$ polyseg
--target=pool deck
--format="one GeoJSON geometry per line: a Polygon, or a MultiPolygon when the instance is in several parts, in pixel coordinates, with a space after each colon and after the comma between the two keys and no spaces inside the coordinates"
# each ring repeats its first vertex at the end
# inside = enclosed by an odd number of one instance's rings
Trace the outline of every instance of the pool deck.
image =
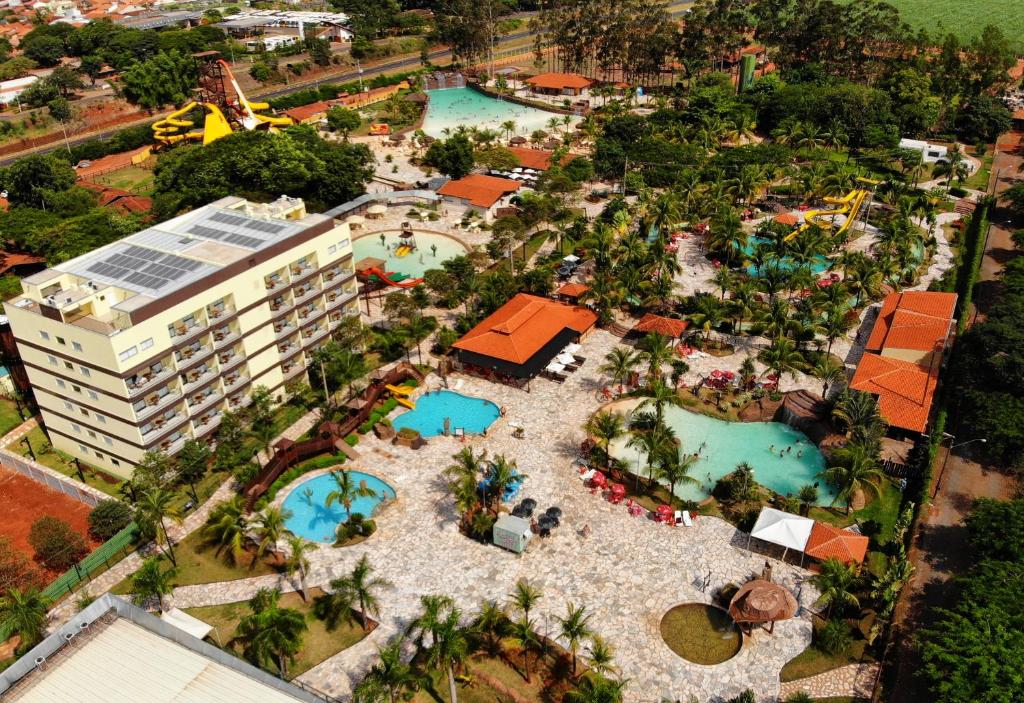
{"type": "MultiPolygon", "coordinates": [[[[379,512],[377,533],[363,543],[343,550],[321,545],[313,554],[309,586],[327,586],[330,580],[346,574],[363,554],[391,585],[380,593],[381,625],[366,638],[299,677],[302,681],[344,699],[377,657],[377,650],[418,614],[421,594],[449,594],[469,617],[485,598],[505,602],[517,579],[528,579],[545,593],[534,616],[542,633],[554,636],[567,602],[585,605],[593,614],[593,628],[615,646],[617,663],[628,680],[627,701],[729,698],[750,687],[772,701],[780,691],[779,674],[783,664],[811,644],[810,613],[777,625],[773,636],[757,631],[733,660],[714,666],[693,665],[679,658],[660,640],[659,623],[667,609],[682,602],[710,602],[710,592],[727,583],[740,583],[762,570],[766,556],[745,551],[746,535],[720,519],[701,516],[692,528],[674,528],[630,516],[623,505],[614,506],[585,489],[570,464],[584,435],[582,424],[598,405],[597,392],[604,384],[596,368],[617,339],[599,329],[584,342],[581,352],[588,362],[562,385],[535,379],[530,393],[466,377],[458,392],[488,398],[507,409],[484,436],[467,439],[466,445],[515,459],[527,476],[520,497],[534,497],[542,510],[555,504],[563,509],[563,523],[548,540],[535,538],[525,554],[519,556],[466,538],[457,531],[457,519],[440,472],[464,444],[455,438],[435,437],[419,452],[395,446],[365,434],[356,448],[361,457],[345,466],[374,474],[394,487],[399,497],[379,512]],[[711,570],[711,588],[705,594],[693,583],[711,570]],[[513,421],[525,427],[525,440],[512,438],[513,421]],[[593,531],[587,539],[578,532],[585,524],[593,531]]],[[[176,589],[171,599],[177,608],[239,601],[249,597],[260,587],[277,585],[288,591],[297,587],[287,578],[271,576],[176,589]]],[[[803,583],[808,571],[771,559],[776,580],[788,586],[806,609],[816,598],[813,587],[803,583]]],[[[433,375],[422,388],[438,387],[440,380],[433,375]]]]}

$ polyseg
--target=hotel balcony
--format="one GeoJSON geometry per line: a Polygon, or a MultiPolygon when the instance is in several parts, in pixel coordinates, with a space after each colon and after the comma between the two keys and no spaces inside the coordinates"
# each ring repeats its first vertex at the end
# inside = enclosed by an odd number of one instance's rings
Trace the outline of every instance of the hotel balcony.
{"type": "Polygon", "coordinates": [[[293,322],[287,321],[281,321],[273,323],[273,332],[274,330],[276,340],[281,340],[291,335],[296,331],[297,327],[293,322]]]}
{"type": "Polygon", "coordinates": [[[225,298],[213,304],[206,307],[206,312],[210,324],[215,324],[215,320],[226,319],[236,312],[236,307],[225,298]]]}
{"type": "Polygon", "coordinates": [[[358,296],[358,289],[354,286],[351,287],[329,292],[326,297],[327,301],[327,309],[333,309],[353,300],[358,296]]]}
{"type": "Polygon", "coordinates": [[[175,388],[171,389],[165,387],[162,393],[156,393],[148,397],[141,401],[136,402],[133,406],[137,421],[141,421],[152,416],[181,399],[182,395],[181,390],[175,388]]]}
{"type": "Polygon", "coordinates": [[[218,361],[221,375],[225,374],[232,369],[233,369],[245,360],[245,355],[236,349],[232,349],[218,354],[218,361]]]}
{"type": "Polygon", "coordinates": [[[160,451],[168,455],[173,455],[180,451],[184,445],[190,438],[186,433],[176,432],[172,438],[168,438],[161,441],[158,446],[160,451]]]}
{"type": "Polygon", "coordinates": [[[296,359],[296,360],[282,364],[282,371],[284,380],[288,381],[296,377],[306,369],[306,364],[300,360],[296,359]]]}
{"type": "Polygon", "coordinates": [[[216,329],[213,332],[214,347],[219,349],[239,339],[240,335],[237,329],[230,325],[226,325],[216,329]]]}
{"type": "Polygon", "coordinates": [[[221,421],[223,413],[218,410],[210,410],[199,418],[193,419],[192,423],[194,430],[195,437],[199,438],[207,435],[214,431],[219,425],[221,421]]]}
{"type": "Polygon", "coordinates": [[[126,385],[128,390],[128,394],[133,397],[145,392],[160,382],[169,378],[175,374],[175,370],[171,363],[170,356],[154,364],[126,380],[126,385]]]}
{"type": "Polygon", "coordinates": [[[294,303],[290,297],[290,296],[283,295],[273,299],[270,303],[270,311],[273,316],[277,317],[292,309],[294,307],[294,303]]]}
{"type": "Polygon", "coordinates": [[[187,417],[180,407],[176,409],[171,409],[153,419],[141,428],[143,441],[147,443],[159,436],[170,428],[175,426],[187,417]]]}
{"type": "Polygon", "coordinates": [[[303,344],[307,346],[326,336],[328,333],[327,325],[323,324],[308,328],[302,329],[302,334],[303,344]]]}
{"type": "Polygon", "coordinates": [[[225,394],[229,394],[244,386],[249,380],[249,376],[245,374],[236,371],[224,377],[223,382],[223,389],[225,394]]]}
{"type": "Polygon", "coordinates": [[[201,333],[207,329],[206,322],[193,316],[179,321],[168,326],[168,331],[173,342],[177,345],[201,333]]]}
{"type": "Polygon", "coordinates": [[[208,409],[216,403],[222,400],[224,396],[218,391],[211,388],[196,396],[189,398],[188,403],[190,413],[193,417],[208,409]]]}
{"type": "Polygon", "coordinates": [[[181,380],[182,384],[182,391],[186,394],[202,385],[215,377],[217,373],[213,366],[208,364],[190,371],[182,376],[181,380]]]}
{"type": "Polygon", "coordinates": [[[293,299],[295,305],[299,305],[308,300],[312,299],[316,296],[323,292],[320,287],[311,283],[307,283],[293,290],[293,299]]]}
{"type": "Polygon", "coordinates": [[[284,288],[290,284],[290,281],[287,276],[287,275],[282,271],[269,275],[264,278],[265,288],[268,293],[284,288]]]}
{"type": "Polygon", "coordinates": [[[323,312],[323,309],[311,303],[297,312],[299,320],[305,320],[311,317],[314,317],[323,312]]]}

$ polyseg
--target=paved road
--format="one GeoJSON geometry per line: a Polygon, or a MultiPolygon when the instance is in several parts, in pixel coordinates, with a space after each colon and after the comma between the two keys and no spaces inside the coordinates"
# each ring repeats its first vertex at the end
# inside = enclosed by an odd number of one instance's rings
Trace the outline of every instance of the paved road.
{"type": "MultiPolygon", "coordinates": [[[[274,89],[254,92],[251,97],[274,98],[289,94],[326,82],[346,83],[358,80],[361,76],[359,71],[348,68],[341,71],[318,76],[316,78],[293,82],[285,86],[274,89]]],[[[420,67],[421,61],[419,54],[411,54],[364,68],[361,77],[368,79],[384,74],[389,74],[420,67]]],[[[107,138],[128,127],[147,123],[169,113],[169,111],[145,116],[134,122],[116,127],[83,134],[66,140],[71,147],[91,140],[107,138]]],[[[65,142],[61,140],[44,146],[26,150],[0,158],[0,165],[6,165],[30,153],[45,153],[66,148],[65,142]]],[[[495,48],[500,51],[533,36],[531,29],[503,36],[495,48]]],[[[669,15],[677,19],[686,13],[692,2],[671,2],[669,15]]],[[[450,54],[449,48],[441,47],[430,50],[428,57],[431,62],[448,58],[450,54]]],[[[533,13],[521,13],[520,18],[528,19],[533,13]]],[[[524,47],[524,53],[530,50],[524,47]]]]}

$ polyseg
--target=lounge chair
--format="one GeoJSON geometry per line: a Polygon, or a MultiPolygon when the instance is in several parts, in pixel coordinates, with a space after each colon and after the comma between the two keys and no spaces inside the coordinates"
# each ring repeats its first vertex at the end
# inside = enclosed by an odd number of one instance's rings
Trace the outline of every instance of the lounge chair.
{"type": "Polygon", "coordinates": [[[689,511],[682,511],[682,521],[685,526],[689,527],[693,527],[693,522],[689,511]]]}
{"type": "Polygon", "coordinates": [[[674,522],[677,526],[683,522],[682,511],[678,510],[674,512],[674,522]]]}

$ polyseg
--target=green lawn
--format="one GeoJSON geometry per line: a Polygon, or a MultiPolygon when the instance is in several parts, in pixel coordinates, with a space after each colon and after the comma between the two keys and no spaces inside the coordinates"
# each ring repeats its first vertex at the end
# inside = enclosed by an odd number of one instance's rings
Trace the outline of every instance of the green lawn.
{"type": "Polygon", "coordinates": [[[4,436],[23,422],[19,416],[15,402],[6,398],[0,397],[0,436],[4,436]]]}
{"type": "Polygon", "coordinates": [[[963,187],[982,191],[987,190],[991,173],[994,156],[992,152],[987,152],[981,159],[981,165],[979,169],[961,184],[963,187]]]}
{"type": "MultiPolygon", "coordinates": [[[[493,656],[480,652],[471,657],[465,666],[457,684],[458,698],[459,703],[513,703],[517,700],[535,701],[549,701],[562,700],[561,694],[566,687],[566,683],[557,676],[560,665],[559,658],[550,654],[541,660],[540,675],[535,653],[530,656],[531,681],[527,684],[523,674],[521,653],[507,640],[502,646],[502,656],[493,656]],[[504,694],[496,687],[488,684],[493,681],[504,688],[515,692],[517,699],[504,694]]],[[[429,684],[420,690],[412,699],[412,703],[449,703],[447,675],[439,671],[429,671],[429,684]]]]}
{"type": "MultiPolygon", "coordinates": [[[[320,589],[310,589],[310,601],[303,601],[298,593],[283,594],[280,599],[280,606],[299,610],[305,617],[308,628],[303,638],[302,650],[288,670],[288,678],[298,676],[337,653],[359,642],[366,634],[359,626],[348,622],[341,622],[334,631],[328,630],[324,622],[316,618],[312,611],[313,599],[324,594],[320,589]]],[[[209,636],[224,649],[241,657],[241,646],[232,642],[233,635],[240,620],[250,612],[245,601],[221,605],[186,609],[188,613],[213,626],[215,631],[209,636]]],[[[272,668],[271,673],[278,674],[277,668],[272,668]]]]}
{"type": "MultiPolygon", "coordinates": [[[[26,436],[35,454],[37,462],[62,474],[80,480],[77,469],[71,456],[53,448],[47,440],[45,435],[40,427],[36,426],[26,436]]],[[[121,497],[119,490],[122,480],[82,462],[82,466],[86,484],[114,497],[121,497]]],[[[29,452],[24,441],[18,441],[7,448],[19,455],[30,458],[29,452]]]]}
{"type": "Polygon", "coordinates": [[[903,20],[915,29],[924,29],[931,35],[941,40],[940,35],[952,32],[962,40],[967,41],[979,35],[986,25],[998,25],[1006,37],[1018,51],[1024,50],[1024,15],[1021,11],[1020,0],[979,0],[971,3],[960,0],[886,0],[900,11],[903,20]]]}
{"type": "Polygon", "coordinates": [[[780,681],[785,682],[792,681],[812,676],[846,665],[860,662],[864,654],[866,643],[864,639],[855,639],[847,651],[835,656],[827,655],[812,645],[786,664],[780,672],[780,681]]]}
{"type": "MultiPolygon", "coordinates": [[[[264,558],[250,568],[251,554],[245,553],[240,556],[237,564],[232,564],[223,550],[218,556],[215,546],[206,544],[198,530],[175,545],[174,551],[178,564],[178,572],[174,582],[174,586],[181,586],[229,581],[258,576],[279,573],[273,564],[272,559],[264,558]]],[[[131,577],[128,577],[111,589],[116,594],[123,595],[131,593],[131,577]]],[[[161,555],[160,560],[163,567],[170,568],[170,562],[161,555]]]]}
{"type": "Polygon", "coordinates": [[[136,166],[130,166],[100,176],[94,179],[101,184],[135,193],[141,195],[148,195],[152,193],[154,186],[154,176],[152,170],[136,166]]]}

